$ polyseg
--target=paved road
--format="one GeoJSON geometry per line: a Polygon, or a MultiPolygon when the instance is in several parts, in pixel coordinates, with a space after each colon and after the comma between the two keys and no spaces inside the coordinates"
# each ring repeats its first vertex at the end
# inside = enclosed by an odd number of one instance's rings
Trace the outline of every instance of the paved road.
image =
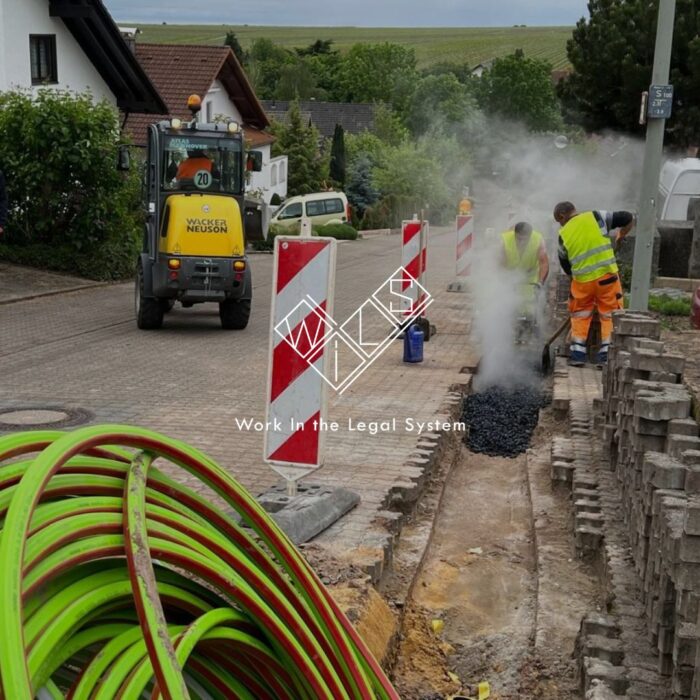
{"type": "MultiPolygon", "coordinates": [[[[252,255],[254,299],[251,323],[244,332],[221,331],[216,305],[205,305],[186,310],[177,306],[167,317],[162,331],[139,332],[133,317],[133,284],[123,284],[72,292],[0,306],[0,408],[53,406],[80,407],[92,413],[96,422],[116,422],[143,425],[186,440],[206,450],[254,493],[263,490],[277,480],[262,460],[262,433],[235,429],[235,417],[263,420],[269,334],[272,255],[252,255]]],[[[423,420],[434,419],[451,384],[466,361],[467,306],[464,295],[440,294],[430,317],[443,332],[426,347],[426,362],[419,366],[403,365],[398,342],[341,397],[331,394],[330,413],[333,420],[370,420],[408,416],[423,420]]],[[[327,465],[317,478],[327,483],[351,485],[361,491],[363,503],[341,528],[347,528],[348,546],[361,539],[392,484],[401,480],[405,463],[418,439],[401,431],[373,436],[344,430],[329,436],[327,465]]],[[[398,236],[339,244],[338,255],[335,317],[346,318],[401,264],[398,236]]],[[[453,235],[443,230],[431,235],[429,285],[432,293],[443,291],[452,274],[453,235]]]]}

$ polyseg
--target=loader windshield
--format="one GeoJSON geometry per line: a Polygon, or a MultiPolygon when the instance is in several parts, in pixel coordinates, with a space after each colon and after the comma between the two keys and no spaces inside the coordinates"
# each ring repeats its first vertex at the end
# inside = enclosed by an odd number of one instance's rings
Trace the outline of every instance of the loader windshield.
{"type": "Polygon", "coordinates": [[[217,192],[237,195],[243,192],[242,144],[240,140],[231,138],[212,138],[189,136],[169,136],[165,138],[162,169],[163,173],[163,189],[167,191],[200,191],[217,192]]]}

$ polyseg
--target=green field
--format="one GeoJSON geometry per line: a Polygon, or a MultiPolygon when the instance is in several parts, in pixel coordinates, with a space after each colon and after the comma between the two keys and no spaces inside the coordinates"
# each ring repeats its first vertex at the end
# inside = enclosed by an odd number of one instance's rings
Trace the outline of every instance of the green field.
{"type": "Polygon", "coordinates": [[[344,51],[357,42],[377,43],[387,41],[409,46],[415,49],[419,67],[425,67],[441,61],[467,62],[473,66],[485,61],[510,53],[519,48],[523,49],[527,56],[549,60],[554,68],[565,68],[568,64],[565,45],[572,32],[572,27],[457,28],[400,29],[394,28],[322,27],[282,27],[211,25],[172,25],[138,25],[143,33],[137,37],[139,41],[157,43],[222,44],[228,30],[234,30],[245,49],[257,38],[266,37],[280,45],[290,48],[307,46],[318,39],[333,39],[335,47],[344,51]]]}

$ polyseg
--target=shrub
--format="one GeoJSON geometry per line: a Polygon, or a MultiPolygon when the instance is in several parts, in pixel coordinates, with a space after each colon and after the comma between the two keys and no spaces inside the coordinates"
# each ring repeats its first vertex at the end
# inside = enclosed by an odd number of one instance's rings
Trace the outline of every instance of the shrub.
{"type": "Polygon", "coordinates": [[[412,219],[414,214],[418,213],[420,209],[415,199],[406,196],[398,195],[388,195],[372,206],[367,209],[362,221],[362,230],[369,230],[391,228],[396,228],[400,227],[403,220],[412,219]]]}
{"type": "Polygon", "coordinates": [[[272,224],[269,228],[267,239],[262,241],[253,241],[252,246],[253,250],[260,251],[272,251],[274,248],[274,241],[276,237],[280,235],[295,236],[300,234],[300,228],[296,227],[286,228],[278,224],[272,224]]]}
{"type": "Polygon", "coordinates": [[[137,166],[125,174],[117,171],[116,164],[120,139],[118,114],[107,102],[94,103],[89,93],[81,94],[45,89],[34,95],[26,91],[0,93],[0,160],[7,179],[10,213],[2,254],[4,259],[99,279],[116,279],[132,276],[140,244],[143,223],[140,200],[140,175],[137,166]]]}
{"type": "Polygon", "coordinates": [[[337,240],[356,240],[358,237],[358,233],[356,229],[347,224],[327,224],[322,226],[313,227],[313,234],[322,237],[331,237],[337,240]]]}
{"type": "Polygon", "coordinates": [[[649,310],[654,311],[666,316],[674,316],[689,317],[691,313],[692,301],[688,298],[674,298],[667,295],[649,296],[649,310]]]}

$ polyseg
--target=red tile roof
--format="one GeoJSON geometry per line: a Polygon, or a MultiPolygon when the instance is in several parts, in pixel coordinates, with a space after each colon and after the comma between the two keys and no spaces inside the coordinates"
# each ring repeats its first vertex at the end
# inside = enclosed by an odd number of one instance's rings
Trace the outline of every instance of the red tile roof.
{"type": "Polygon", "coordinates": [[[193,94],[205,96],[216,79],[220,80],[242,116],[244,125],[260,131],[270,124],[268,119],[235,55],[229,47],[136,43],[136,56],[168,107],[169,114],[155,115],[136,113],[128,115],[126,129],[136,143],[145,144],[147,125],[173,117],[189,120],[191,117],[186,105],[188,97],[193,94]]]}
{"type": "Polygon", "coordinates": [[[250,145],[252,147],[258,147],[274,143],[276,139],[273,135],[267,132],[261,131],[252,127],[244,126],[244,131],[246,140],[250,145]]]}

